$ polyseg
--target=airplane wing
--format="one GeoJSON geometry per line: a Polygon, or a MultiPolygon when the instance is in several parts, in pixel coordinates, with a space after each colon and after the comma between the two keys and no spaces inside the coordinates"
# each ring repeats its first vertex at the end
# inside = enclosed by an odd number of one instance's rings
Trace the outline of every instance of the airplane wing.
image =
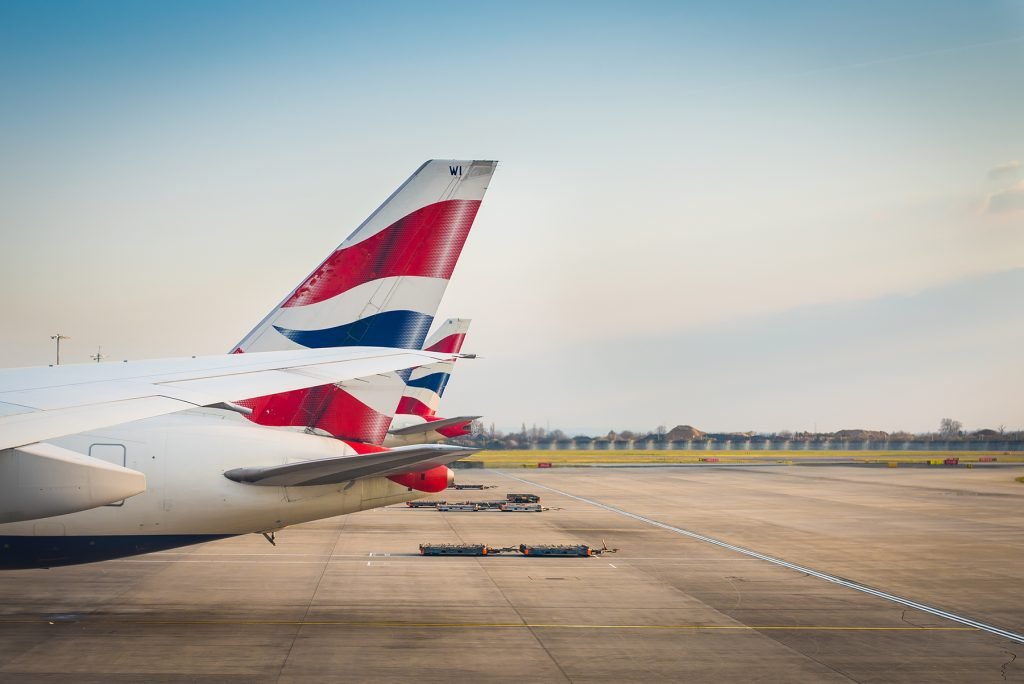
{"type": "Polygon", "coordinates": [[[342,348],[311,349],[141,361],[124,363],[86,364],[0,370],[0,451],[66,435],[197,407],[346,381],[449,359],[450,354],[375,347],[346,347],[342,348]]]}
{"type": "Polygon", "coordinates": [[[224,473],[225,477],[239,483],[263,486],[308,486],[334,484],[359,479],[416,472],[447,464],[479,451],[479,449],[440,444],[398,447],[382,452],[298,462],[274,466],[232,469],[224,473]]]}
{"type": "Polygon", "coordinates": [[[406,436],[429,433],[429,432],[451,426],[470,422],[482,416],[458,416],[460,417],[448,418],[430,422],[420,423],[399,428],[395,428],[388,430],[389,434],[400,436],[406,436]]]}

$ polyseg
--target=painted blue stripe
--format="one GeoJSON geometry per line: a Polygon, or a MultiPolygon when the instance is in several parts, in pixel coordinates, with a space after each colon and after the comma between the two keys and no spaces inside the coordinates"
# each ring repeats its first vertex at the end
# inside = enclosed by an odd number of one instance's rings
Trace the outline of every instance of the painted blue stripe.
{"type": "Polygon", "coordinates": [[[317,330],[296,330],[273,326],[276,330],[289,339],[307,348],[320,348],[354,346],[377,346],[413,349],[421,349],[432,321],[433,317],[419,312],[404,310],[381,313],[332,328],[317,330]]]}
{"type": "Polygon", "coordinates": [[[450,377],[449,373],[438,372],[414,379],[407,382],[408,386],[432,391],[441,396],[442,396],[447,383],[450,377]]]}
{"type": "Polygon", "coordinates": [[[0,569],[16,569],[45,568],[94,562],[153,552],[211,541],[236,535],[218,534],[214,535],[121,535],[99,536],[0,536],[0,569]]]}

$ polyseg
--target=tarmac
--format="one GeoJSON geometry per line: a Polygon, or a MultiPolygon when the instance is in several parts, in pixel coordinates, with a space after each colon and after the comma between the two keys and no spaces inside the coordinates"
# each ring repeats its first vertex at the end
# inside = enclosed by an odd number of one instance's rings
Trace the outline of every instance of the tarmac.
{"type": "Polygon", "coordinates": [[[450,512],[396,506],[297,526],[278,533],[276,548],[257,534],[117,561],[48,570],[0,572],[0,681],[492,682],[695,681],[828,682],[943,682],[1024,681],[1024,644],[929,612],[933,609],[1019,635],[1024,633],[1024,486],[1016,481],[1024,467],[813,468],[794,467],[576,468],[459,471],[459,481],[498,485],[495,489],[448,491],[434,498],[454,500],[502,498],[506,492],[535,492],[550,510],[540,513],[450,512]],[[493,546],[563,543],[602,544],[621,549],[599,557],[558,559],[505,555],[477,558],[420,557],[419,543],[483,543],[493,546]]]}

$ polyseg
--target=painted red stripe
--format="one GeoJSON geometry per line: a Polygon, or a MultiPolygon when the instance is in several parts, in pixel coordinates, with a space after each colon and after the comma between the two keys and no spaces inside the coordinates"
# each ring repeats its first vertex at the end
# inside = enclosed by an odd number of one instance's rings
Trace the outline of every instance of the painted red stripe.
{"type": "Polygon", "coordinates": [[[480,205],[480,200],[447,200],[432,204],[412,212],[383,230],[359,243],[333,252],[282,306],[287,307],[302,306],[326,300],[359,285],[381,278],[396,276],[417,276],[450,279],[451,275],[480,205]]]}
{"type": "Polygon", "coordinates": [[[417,399],[407,396],[403,396],[400,401],[397,409],[397,413],[427,417],[434,415],[435,411],[417,399]]]}
{"type": "Polygon", "coordinates": [[[291,426],[319,428],[338,438],[375,444],[382,443],[390,426],[391,417],[377,412],[348,393],[333,385],[329,385],[281,393],[241,402],[254,410],[249,419],[258,424],[269,426],[291,426]]]}
{"type": "Polygon", "coordinates": [[[456,333],[446,337],[428,348],[424,351],[443,353],[458,353],[462,348],[465,337],[465,333],[456,333]]]}
{"type": "Polygon", "coordinates": [[[345,440],[345,443],[359,455],[370,453],[379,453],[388,451],[388,449],[380,446],[357,441],[349,441],[345,440]]]}
{"type": "Polygon", "coordinates": [[[463,422],[441,428],[436,431],[447,438],[451,438],[469,435],[471,432],[471,421],[468,420],[463,422]]]}

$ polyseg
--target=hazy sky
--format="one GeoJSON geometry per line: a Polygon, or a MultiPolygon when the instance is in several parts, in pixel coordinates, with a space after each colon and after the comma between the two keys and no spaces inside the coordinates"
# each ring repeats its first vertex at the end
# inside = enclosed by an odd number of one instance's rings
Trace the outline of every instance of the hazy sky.
{"type": "Polygon", "coordinates": [[[881,428],[934,429],[945,415],[975,427],[1024,424],[1024,2],[683,3],[392,3],[384,9],[330,2],[7,2],[0,3],[0,313],[0,356],[5,366],[51,363],[53,333],[65,333],[64,361],[86,361],[100,344],[112,360],[226,351],[426,158],[498,158],[501,163],[439,314],[474,318],[467,348],[487,358],[459,365],[442,413],[483,413],[504,429],[532,423],[591,431],[689,423],[708,430],[881,428]]]}

